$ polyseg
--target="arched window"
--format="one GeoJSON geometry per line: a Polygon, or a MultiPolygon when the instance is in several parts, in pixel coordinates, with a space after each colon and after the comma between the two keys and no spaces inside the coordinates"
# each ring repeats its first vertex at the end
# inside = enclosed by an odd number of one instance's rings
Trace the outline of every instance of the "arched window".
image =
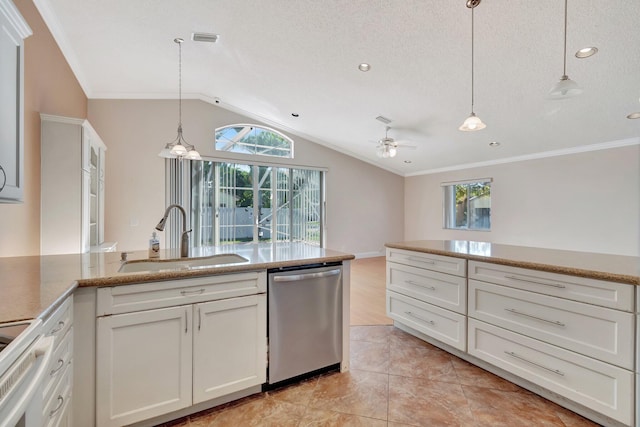
{"type": "Polygon", "coordinates": [[[293,140],[279,132],[272,129],[261,126],[249,124],[235,124],[216,129],[215,134],[215,146],[216,150],[238,153],[278,157],[285,158],[293,158],[293,140]]]}

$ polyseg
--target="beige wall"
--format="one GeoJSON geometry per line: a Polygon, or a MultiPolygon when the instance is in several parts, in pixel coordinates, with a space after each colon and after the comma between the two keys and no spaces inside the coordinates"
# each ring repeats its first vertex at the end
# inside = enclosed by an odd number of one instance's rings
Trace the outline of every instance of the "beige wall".
{"type": "MultiPolygon", "coordinates": [[[[118,242],[118,250],[146,249],[150,235],[164,211],[164,159],[157,156],[162,147],[176,137],[178,106],[176,100],[90,100],[88,110],[89,120],[107,146],[105,194],[105,240],[118,242]]],[[[326,247],[361,255],[383,254],[384,242],[403,240],[403,178],[294,135],[290,135],[295,141],[295,160],[277,162],[304,166],[327,167],[327,238],[326,247]]],[[[183,104],[183,121],[184,137],[204,156],[242,160],[252,159],[238,155],[221,155],[213,151],[213,136],[216,127],[239,123],[255,123],[254,120],[201,101],[185,100],[183,104]]]]}
{"type": "Polygon", "coordinates": [[[640,252],[639,242],[640,234],[640,145],[575,154],[451,172],[425,175],[407,178],[405,188],[405,238],[410,239],[454,239],[484,241],[530,246],[639,256],[640,252]],[[443,229],[442,196],[441,182],[492,177],[492,223],[491,232],[450,230],[443,229]]]}
{"type": "Polygon", "coordinates": [[[24,155],[25,181],[24,204],[0,204],[0,257],[28,255],[38,255],[40,250],[40,112],[81,118],[85,118],[87,111],[87,99],[52,36],[31,0],[13,0],[15,4],[33,31],[33,35],[25,40],[24,109],[24,155]]]}

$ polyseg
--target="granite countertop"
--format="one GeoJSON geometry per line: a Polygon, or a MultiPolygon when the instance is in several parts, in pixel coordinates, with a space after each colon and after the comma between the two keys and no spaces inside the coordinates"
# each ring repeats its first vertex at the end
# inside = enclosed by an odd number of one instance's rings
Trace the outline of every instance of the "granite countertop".
{"type": "Polygon", "coordinates": [[[392,243],[387,243],[386,247],[455,257],[550,272],[635,285],[640,285],[640,257],[561,250],[539,248],[471,241],[453,240],[418,240],[392,243]]]}
{"type": "MultiPolygon", "coordinates": [[[[122,264],[119,252],[17,257],[8,257],[0,258],[0,323],[34,319],[40,316],[45,316],[77,287],[98,286],[114,286],[153,281],[185,278],[311,264],[325,262],[344,261],[354,259],[354,255],[299,243],[258,244],[242,244],[203,248],[190,255],[194,257],[200,257],[231,253],[235,253],[247,258],[248,262],[210,267],[197,267],[190,269],[169,269],[156,272],[144,271],[132,273],[119,273],[118,270],[122,264]]],[[[148,259],[148,251],[127,252],[127,261],[148,259]]],[[[160,260],[177,258],[175,251],[162,250],[160,260]]]]}

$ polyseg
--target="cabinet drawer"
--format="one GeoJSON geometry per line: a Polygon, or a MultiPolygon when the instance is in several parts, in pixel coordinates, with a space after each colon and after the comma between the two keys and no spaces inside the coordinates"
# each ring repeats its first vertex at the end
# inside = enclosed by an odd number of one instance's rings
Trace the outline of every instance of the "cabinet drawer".
{"type": "Polygon", "coordinates": [[[247,272],[249,273],[229,274],[162,282],[154,282],[134,285],[98,288],[97,293],[97,317],[109,314],[117,314],[215,300],[262,293],[266,291],[266,272],[247,272]]]}
{"type": "Polygon", "coordinates": [[[463,277],[431,271],[392,262],[387,262],[386,267],[387,279],[387,289],[454,311],[461,314],[466,314],[466,279],[463,277]]]}
{"type": "Polygon", "coordinates": [[[403,250],[399,249],[387,248],[386,255],[387,261],[394,262],[411,266],[459,276],[466,277],[466,260],[464,259],[419,252],[403,250]]]}
{"type": "Polygon", "coordinates": [[[474,261],[469,261],[469,278],[482,281],[564,298],[572,300],[632,312],[634,308],[634,286],[632,285],[585,278],[494,264],[474,261]]]}
{"type": "Polygon", "coordinates": [[[633,314],[501,286],[469,280],[469,316],[585,355],[629,369],[633,369],[633,348],[634,318],[633,314]]]}
{"type": "Polygon", "coordinates": [[[393,319],[427,335],[463,351],[466,351],[466,317],[464,316],[406,296],[392,291],[386,291],[387,311],[387,315],[393,319]]]}
{"type": "Polygon", "coordinates": [[[73,322],[73,297],[69,296],[44,322],[44,326],[45,336],[53,336],[55,340],[54,347],[55,348],[59,345],[62,339],[70,328],[73,322]]]}
{"type": "Polygon", "coordinates": [[[68,366],[63,368],[64,374],[48,400],[44,400],[43,411],[43,426],[52,427],[60,425],[60,421],[70,405],[70,401],[72,392],[72,368],[68,366]]]}
{"type": "Polygon", "coordinates": [[[47,375],[45,375],[43,396],[45,401],[49,399],[54,389],[72,362],[73,348],[73,328],[70,328],[54,352],[49,368],[47,370],[47,375]]]}
{"type": "Polygon", "coordinates": [[[625,424],[630,426],[633,419],[634,406],[633,373],[628,371],[506,330],[469,318],[469,350],[470,354],[536,384],[625,424]]]}

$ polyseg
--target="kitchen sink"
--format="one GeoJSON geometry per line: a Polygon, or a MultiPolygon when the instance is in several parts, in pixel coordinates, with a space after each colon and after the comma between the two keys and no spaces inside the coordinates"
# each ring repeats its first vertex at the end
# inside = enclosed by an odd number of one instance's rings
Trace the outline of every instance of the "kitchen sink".
{"type": "Polygon", "coordinates": [[[123,263],[118,271],[122,273],[126,273],[148,271],[152,272],[169,270],[187,270],[213,267],[243,263],[248,262],[248,259],[236,254],[222,254],[207,257],[191,258],[182,258],[162,260],[156,260],[148,259],[127,261],[123,263]]]}

